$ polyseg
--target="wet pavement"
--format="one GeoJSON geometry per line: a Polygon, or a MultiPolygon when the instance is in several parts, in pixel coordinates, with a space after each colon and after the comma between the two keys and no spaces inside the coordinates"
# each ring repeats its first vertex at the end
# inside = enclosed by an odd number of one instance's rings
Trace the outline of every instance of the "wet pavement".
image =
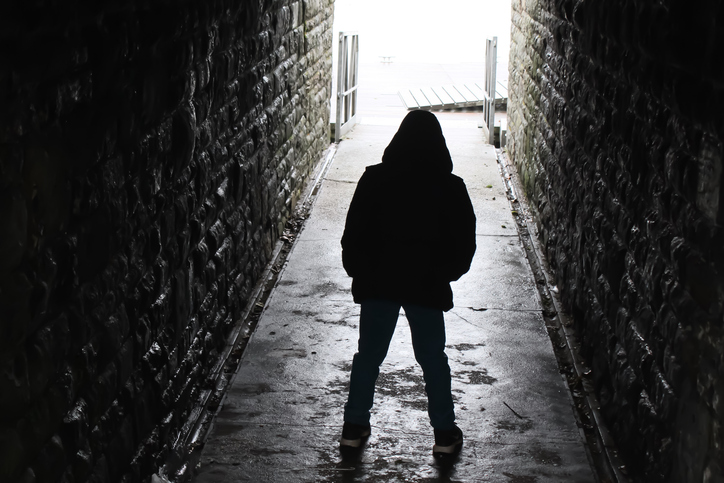
{"type": "Polygon", "coordinates": [[[377,163],[406,111],[390,103],[388,111],[381,105],[343,140],[323,180],[311,212],[290,253],[245,350],[238,371],[219,410],[197,468],[196,483],[249,481],[260,482],[595,482],[572,407],[571,398],[559,369],[546,331],[536,285],[518,236],[493,147],[484,144],[474,116],[482,117],[481,113],[445,113],[439,116],[454,163],[454,173],[465,179],[477,217],[477,250],[470,272],[453,284],[455,307],[446,313],[447,345],[458,424],[465,433],[465,444],[457,462],[442,465],[432,457],[433,435],[428,420],[421,372],[414,359],[407,322],[403,311],[379,379],[372,416],[372,434],[358,459],[342,459],[338,447],[351,362],[356,347],[359,306],[352,302],[349,279],[342,268],[340,243],[347,207],[365,166],[377,163]]]}

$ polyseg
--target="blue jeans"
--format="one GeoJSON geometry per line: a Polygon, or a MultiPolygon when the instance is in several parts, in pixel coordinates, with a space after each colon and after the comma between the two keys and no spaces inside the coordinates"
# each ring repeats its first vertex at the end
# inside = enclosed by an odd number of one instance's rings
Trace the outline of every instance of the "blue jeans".
{"type": "Polygon", "coordinates": [[[447,356],[444,351],[446,342],[443,311],[412,304],[402,304],[385,300],[368,300],[361,303],[358,350],[353,359],[349,394],[344,413],[344,421],[356,424],[365,425],[369,423],[376,381],[379,374],[379,368],[386,356],[395,328],[400,308],[403,307],[410,327],[415,358],[422,368],[428,400],[428,412],[433,429],[447,430],[453,428],[455,419],[451,388],[451,379],[447,356]]]}

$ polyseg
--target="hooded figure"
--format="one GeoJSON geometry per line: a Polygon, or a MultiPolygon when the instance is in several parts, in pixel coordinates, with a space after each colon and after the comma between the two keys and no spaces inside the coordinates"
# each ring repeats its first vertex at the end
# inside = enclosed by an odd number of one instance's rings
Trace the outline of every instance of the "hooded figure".
{"type": "Polygon", "coordinates": [[[349,208],[342,243],[343,267],[353,279],[352,290],[355,302],[359,303],[371,297],[414,303],[446,311],[453,307],[453,298],[449,283],[459,278],[468,271],[475,249],[475,215],[463,180],[452,174],[453,163],[437,118],[429,111],[412,111],[405,118],[384,153],[381,164],[368,167],[360,180],[349,208]]]}
{"type": "Polygon", "coordinates": [[[428,111],[413,111],[406,116],[384,153],[382,163],[368,167],[359,181],[348,211],[342,242],[343,267],[352,278],[352,292],[355,302],[361,304],[358,351],[353,360],[349,395],[345,410],[341,449],[359,448],[370,433],[370,414],[379,367],[386,356],[400,310],[404,310],[410,326],[415,356],[423,371],[428,402],[428,412],[435,436],[434,456],[458,452],[462,445],[462,432],[455,424],[454,407],[452,399],[450,371],[445,352],[445,333],[443,312],[454,307],[450,283],[468,271],[476,248],[475,237],[476,218],[463,180],[452,174],[452,162],[438,119],[428,111]]]}

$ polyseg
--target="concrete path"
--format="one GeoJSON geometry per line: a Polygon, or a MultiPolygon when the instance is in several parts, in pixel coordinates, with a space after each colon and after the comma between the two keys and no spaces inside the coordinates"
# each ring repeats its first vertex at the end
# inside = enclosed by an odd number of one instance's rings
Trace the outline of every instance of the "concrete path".
{"type": "Polygon", "coordinates": [[[535,284],[516,231],[492,146],[483,144],[481,130],[447,115],[441,116],[443,128],[455,165],[454,172],[465,180],[477,214],[477,250],[471,271],[453,285],[456,307],[446,314],[447,350],[451,365],[458,423],[465,433],[465,444],[457,464],[441,468],[431,456],[433,437],[428,421],[421,372],[414,360],[406,318],[401,315],[388,357],[381,370],[372,417],[373,432],[359,461],[343,461],[337,449],[351,362],[356,347],[359,307],[352,302],[349,279],[342,268],[340,243],[347,207],[365,166],[377,163],[398,125],[391,122],[358,125],[341,144],[322,185],[311,214],[293,248],[245,352],[204,449],[195,482],[435,482],[595,482],[575,420],[569,395],[562,379],[544,325],[535,284]]]}
{"type": "Polygon", "coordinates": [[[432,457],[433,434],[428,422],[421,372],[414,360],[407,321],[402,313],[386,362],[382,365],[372,417],[373,433],[358,462],[343,461],[337,449],[351,361],[356,348],[359,307],[352,302],[350,282],[341,265],[341,238],[347,207],[365,166],[377,163],[406,112],[397,95],[399,87],[418,82],[456,83],[478,77],[481,66],[476,64],[453,66],[389,64],[369,64],[361,67],[358,116],[361,123],[343,140],[319,192],[313,210],[297,240],[246,349],[237,374],[222,405],[201,457],[196,483],[249,481],[258,482],[594,482],[597,478],[592,474],[565,384],[558,369],[544,325],[536,287],[516,231],[492,146],[482,144],[480,112],[437,112],[455,164],[454,172],[465,180],[478,218],[478,247],[471,271],[453,285],[456,306],[447,314],[447,351],[450,361],[458,422],[465,433],[465,445],[456,465],[441,468],[432,457]]]}

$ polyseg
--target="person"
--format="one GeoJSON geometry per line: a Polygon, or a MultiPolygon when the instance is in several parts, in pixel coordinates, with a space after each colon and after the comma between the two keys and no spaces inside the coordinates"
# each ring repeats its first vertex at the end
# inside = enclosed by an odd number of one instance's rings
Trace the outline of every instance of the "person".
{"type": "Polygon", "coordinates": [[[438,456],[456,453],[462,448],[463,433],[455,423],[454,405],[451,392],[451,375],[445,348],[444,312],[454,307],[450,283],[468,271],[476,248],[475,235],[476,218],[464,181],[452,173],[453,164],[439,123],[435,115],[427,111],[412,111],[403,120],[397,132],[385,150],[380,164],[368,166],[359,181],[348,210],[344,232],[341,240],[343,265],[352,280],[353,299],[361,305],[358,348],[353,358],[348,399],[344,407],[344,420],[340,449],[359,448],[371,433],[370,415],[379,368],[386,356],[401,307],[408,319],[415,357],[423,371],[430,423],[434,431],[433,455],[438,456]]]}

